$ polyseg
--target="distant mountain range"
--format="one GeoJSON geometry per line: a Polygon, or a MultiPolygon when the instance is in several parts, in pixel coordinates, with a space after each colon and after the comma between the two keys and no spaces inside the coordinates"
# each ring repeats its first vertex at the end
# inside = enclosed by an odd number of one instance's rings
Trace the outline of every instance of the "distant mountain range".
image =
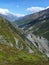
{"type": "MultiPolygon", "coordinates": [[[[5,13],[7,14],[0,13],[0,17],[1,16],[12,22],[19,19],[19,17],[11,13],[5,13]]],[[[20,18],[21,18],[21,17],[20,16],[20,18]]]]}

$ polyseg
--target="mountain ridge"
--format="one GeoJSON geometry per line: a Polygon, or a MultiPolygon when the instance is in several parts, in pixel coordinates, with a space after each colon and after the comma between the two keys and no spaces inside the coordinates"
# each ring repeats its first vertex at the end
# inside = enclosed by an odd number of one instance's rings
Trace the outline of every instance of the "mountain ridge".
{"type": "Polygon", "coordinates": [[[24,35],[25,34],[28,39],[33,43],[36,45],[37,45],[37,47],[38,49],[41,49],[40,51],[44,52],[45,54],[48,54],[49,57],[49,51],[48,50],[49,50],[49,8],[45,10],[36,13],[34,14],[29,15],[24,17],[26,17],[14,22],[15,23],[15,27],[16,27],[16,23],[18,25],[18,28],[22,29],[24,35]],[[45,45],[43,46],[43,44],[45,45]],[[35,37],[35,38],[34,37],[35,37]],[[40,45],[41,44],[41,45],[40,45]],[[39,46],[39,47],[38,46],[39,46]],[[41,47],[40,46],[41,46],[41,47]],[[42,46],[43,46],[43,47],[42,46]],[[42,47],[42,48],[41,48],[42,47]],[[47,50],[47,51],[46,51],[47,50]]]}

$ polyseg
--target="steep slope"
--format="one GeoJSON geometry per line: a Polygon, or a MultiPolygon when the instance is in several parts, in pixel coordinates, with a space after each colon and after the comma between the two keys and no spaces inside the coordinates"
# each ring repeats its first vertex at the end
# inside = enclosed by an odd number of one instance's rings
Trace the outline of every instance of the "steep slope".
{"type": "Polygon", "coordinates": [[[19,31],[19,30],[14,28],[9,21],[1,17],[0,18],[0,43],[2,44],[3,43],[7,45],[9,45],[13,47],[13,46],[18,48],[19,49],[20,47],[20,50],[26,48],[27,47],[26,44],[27,46],[26,42],[19,31]]]}
{"type": "Polygon", "coordinates": [[[41,53],[37,55],[38,54],[29,54],[22,50],[23,51],[20,51],[17,49],[13,47],[8,46],[3,44],[0,44],[0,65],[38,65],[36,64],[41,65],[48,65],[49,63],[48,58],[46,57],[42,54],[41,53]]]}
{"type": "Polygon", "coordinates": [[[35,24],[36,23],[37,23],[42,19],[46,19],[44,18],[49,17],[49,9],[47,9],[33,14],[28,15],[24,17],[19,20],[16,20],[15,22],[19,27],[23,27],[26,28],[31,26],[35,24]],[[39,19],[40,19],[40,20],[39,21],[39,19]]]}
{"type": "Polygon", "coordinates": [[[41,53],[28,39],[23,35],[21,29],[20,28],[16,28],[7,20],[2,17],[0,17],[0,65],[33,65],[31,64],[37,65],[39,61],[40,63],[41,64],[45,64],[46,61],[47,64],[48,60],[48,59],[46,55],[41,53]],[[41,62],[41,60],[42,60],[42,61],[41,62]],[[44,62],[44,63],[43,63],[43,62],[44,62]]]}
{"type": "Polygon", "coordinates": [[[34,44],[35,47],[37,47],[38,49],[44,53],[49,56],[49,8],[45,10],[33,14],[34,14],[28,15],[19,20],[18,20],[14,22],[16,28],[16,24],[17,24],[17,26],[23,30],[23,34],[25,34],[27,39],[31,41],[34,44]],[[15,24],[15,23],[17,23],[15,24]]]}
{"type": "Polygon", "coordinates": [[[21,19],[14,22],[15,24],[16,22],[15,26],[17,23],[18,27],[19,27],[26,31],[30,31],[29,32],[31,31],[36,33],[37,30],[38,34],[38,35],[42,35],[43,36],[49,40],[48,33],[49,35],[49,30],[48,32],[49,26],[49,8],[47,9],[42,11],[29,15],[26,16],[21,19]]]}
{"type": "Polygon", "coordinates": [[[45,37],[48,41],[49,39],[49,17],[48,19],[46,18],[47,19],[40,21],[42,22],[34,26],[34,30],[35,29],[33,33],[37,35],[39,35],[45,37]],[[38,28],[38,29],[37,30],[37,28],[38,28]]]}

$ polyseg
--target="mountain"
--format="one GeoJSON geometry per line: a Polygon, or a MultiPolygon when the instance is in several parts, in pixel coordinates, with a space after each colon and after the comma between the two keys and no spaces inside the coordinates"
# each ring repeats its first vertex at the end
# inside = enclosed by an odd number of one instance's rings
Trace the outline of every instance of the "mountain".
{"type": "Polygon", "coordinates": [[[45,65],[49,63],[48,61],[48,57],[44,54],[46,53],[41,53],[39,49],[34,46],[31,41],[28,40],[24,34],[22,34],[23,31],[19,28],[18,27],[14,27],[14,26],[11,22],[4,18],[0,16],[0,64],[3,65],[30,65],[35,64],[33,65],[42,64],[43,65],[44,64],[45,65]],[[39,62],[40,62],[40,63],[39,64],[39,62]],[[47,63],[45,63],[45,62],[46,62],[47,63]],[[44,63],[43,63],[43,62],[44,62],[44,63]]]}
{"type": "Polygon", "coordinates": [[[35,23],[33,21],[43,17],[44,18],[46,18],[48,14],[49,17],[49,8],[47,9],[33,14],[27,15],[23,17],[19,20],[16,20],[15,22],[18,26],[21,25],[26,24],[31,22],[35,23]]]}
{"type": "Polygon", "coordinates": [[[13,47],[13,46],[18,48],[19,49],[20,47],[20,50],[25,48],[27,43],[26,42],[25,40],[24,42],[24,37],[23,39],[22,34],[21,35],[19,31],[17,27],[17,29],[13,27],[13,25],[7,20],[1,17],[0,18],[0,42],[1,44],[5,44],[13,47]]]}
{"type": "Polygon", "coordinates": [[[34,45],[36,47],[42,52],[44,52],[48,57],[49,55],[49,8],[47,9],[42,11],[32,14],[26,16],[19,20],[17,20],[14,22],[13,22],[16,28],[16,24],[18,28],[22,29],[23,33],[24,34],[25,34],[27,39],[31,41],[34,45]]]}
{"type": "Polygon", "coordinates": [[[49,9],[47,9],[36,13],[25,16],[21,18],[20,19],[13,22],[9,21],[9,19],[7,19],[8,17],[7,18],[1,14],[0,15],[0,64],[3,65],[33,65],[31,64],[36,65],[49,65],[49,9]]]}
{"type": "Polygon", "coordinates": [[[19,19],[19,17],[11,13],[5,13],[7,14],[0,13],[0,17],[1,16],[5,18],[10,21],[14,21],[18,19],[19,19]]]}
{"type": "Polygon", "coordinates": [[[48,35],[49,31],[48,33],[49,25],[49,8],[47,9],[42,11],[32,14],[26,16],[19,20],[17,20],[13,23],[18,24],[16,25],[26,31],[27,30],[28,31],[32,31],[37,34],[37,31],[39,36],[41,34],[42,35],[49,40],[48,35]],[[47,37],[44,35],[45,34],[47,34],[47,37]],[[47,31],[48,32],[46,32],[46,31],[47,31]],[[45,33],[44,33],[44,32],[45,32],[45,33]]]}

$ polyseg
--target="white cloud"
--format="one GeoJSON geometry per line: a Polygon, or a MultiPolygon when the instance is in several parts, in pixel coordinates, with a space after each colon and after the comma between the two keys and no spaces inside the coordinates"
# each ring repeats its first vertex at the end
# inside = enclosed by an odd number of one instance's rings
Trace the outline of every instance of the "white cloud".
{"type": "Polygon", "coordinates": [[[0,14],[6,15],[10,14],[14,16],[19,17],[26,16],[23,14],[17,14],[16,12],[16,14],[12,12],[7,9],[0,8],[0,14]]]}
{"type": "Polygon", "coordinates": [[[41,11],[46,9],[49,8],[49,6],[47,7],[32,7],[25,9],[28,11],[33,13],[41,11]]]}
{"type": "Polygon", "coordinates": [[[47,6],[46,9],[49,8],[49,6],[47,6]]]}
{"type": "Polygon", "coordinates": [[[22,17],[26,15],[23,14],[16,14],[17,17],[22,17]]]}
{"type": "Polygon", "coordinates": [[[0,13],[5,15],[10,12],[9,11],[8,9],[4,9],[0,8],[0,13]]]}

